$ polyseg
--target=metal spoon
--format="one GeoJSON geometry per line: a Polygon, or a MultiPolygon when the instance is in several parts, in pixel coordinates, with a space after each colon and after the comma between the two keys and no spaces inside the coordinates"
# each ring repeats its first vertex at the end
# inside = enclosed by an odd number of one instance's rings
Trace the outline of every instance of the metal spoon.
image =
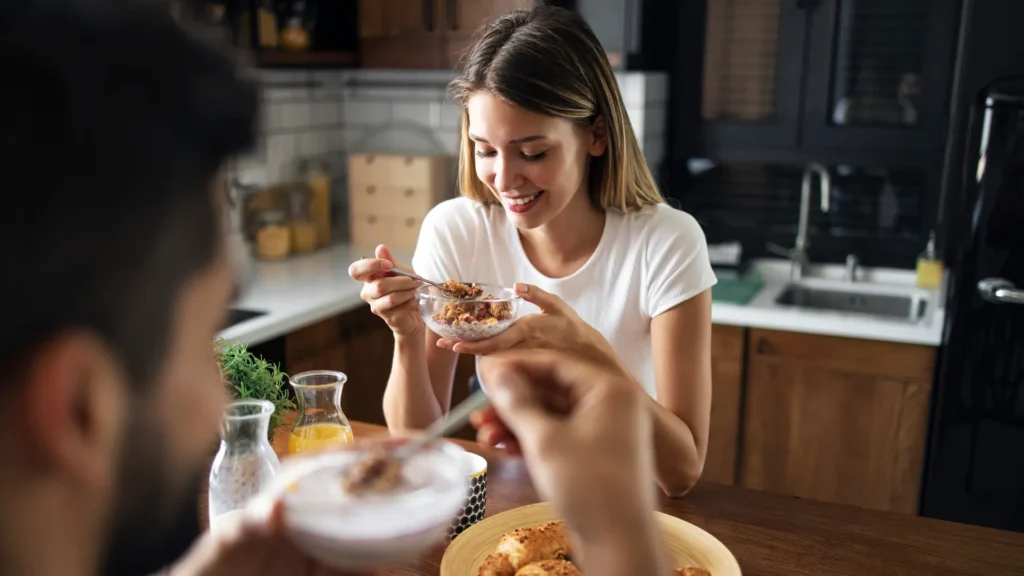
{"type": "MultiPolygon", "coordinates": [[[[391,273],[404,276],[423,282],[436,288],[444,295],[451,298],[460,298],[451,292],[445,289],[442,284],[424,278],[416,274],[405,271],[395,267],[390,271],[391,273]]],[[[467,298],[470,299],[479,299],[479,297],[474,298],[467,298]]],[[[364,256],[363,259],[370,259],[364,256]]]]}
{"type": "Polygon", "coordinates": [[[444,417],[436,421],[421,434],[407,443],[395,449],[392,455],[400,462],[406,460],[418,451],[434,441],[443,437],[448,434],[457,430],[467,423],[471,414],[490,405],[490,400],[483,389],[479,389],[454,408],[444,417]]]}

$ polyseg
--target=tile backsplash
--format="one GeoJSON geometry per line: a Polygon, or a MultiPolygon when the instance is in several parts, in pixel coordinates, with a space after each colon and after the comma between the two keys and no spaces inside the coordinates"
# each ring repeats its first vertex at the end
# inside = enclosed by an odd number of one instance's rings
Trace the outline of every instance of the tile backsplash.
{"type": "MultiPolygon", "coordinates": [[[[262,134],[258,148],[252,155],[237,160],[234,171],[239,181],[249,184],[268,184],[295,179],[301,159],[313,157],[330,161],[336,184],[332,193],[337,203],[347,204],[345,169],[347,154],[369,152],[456,155],[459,139],[459,107],[446,98],[446,86],[453,76],[449,71],[334,70],[330,71],[262,71],[260,77],[263,83],[262,134]]],[[[666,134],[667,78],[663,73],[621,72],[616,74],[633,127],[648,162],[654,169],[663,160],[666,134]]]]}

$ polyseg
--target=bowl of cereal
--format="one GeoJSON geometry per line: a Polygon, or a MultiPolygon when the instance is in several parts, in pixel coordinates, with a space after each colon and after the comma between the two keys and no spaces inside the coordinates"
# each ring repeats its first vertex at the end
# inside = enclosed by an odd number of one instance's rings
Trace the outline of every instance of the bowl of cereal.
{"type": "Polygon", "coordinates": [[[447,528],[463,506],[470,482],[465,471],[463,449],[449,442],[437,442],[422,448],[400,463],[391,454],[402,439],[374,440],[360,442],[340,450],[286,459],[273,485],[263,492],[250,507],[256,516],[266,515],[278,500],[283,504],[285,533],[296,546],[325,565],[339,570],[358,570],[397,565],[414,560],[445,541],[447,528]]]}
{"type": "Polygon", "coordinates": [[[507,330],[517,318],[522,299],[511,289],[489,284],[465,283],[450,280],[442,284],[443,291],[434,286],[425,285],[417,289],[417,298],[421,314],[428,327],[439,336],[448,340],[459,342],[477,341],[493,337],[507,330]]]}

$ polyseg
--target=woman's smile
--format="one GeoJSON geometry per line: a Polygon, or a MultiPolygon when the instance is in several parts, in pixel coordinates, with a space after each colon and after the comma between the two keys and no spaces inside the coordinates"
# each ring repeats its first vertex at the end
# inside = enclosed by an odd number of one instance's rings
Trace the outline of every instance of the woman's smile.
{"type": "Polygon", "coordinates": [[[538,203],[538,201],[545,191],[542,190],[530,195],[516,195],[514,196],[503,194],[501,196],[508,210],[514,213],[521,214],[533,209],[538,203]]]}

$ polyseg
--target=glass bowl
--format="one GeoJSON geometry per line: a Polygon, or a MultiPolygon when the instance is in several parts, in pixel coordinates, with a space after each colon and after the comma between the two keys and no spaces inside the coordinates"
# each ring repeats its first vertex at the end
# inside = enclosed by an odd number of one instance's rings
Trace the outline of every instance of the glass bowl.
{"type": "Polygon", "coordinates": [[[513,290],[490,284],[477,284],[483,291],[483,296],[477,299],[449,297],[433,286],[425,285],[417,289],[417,300],[421,314],[427,326],[439,336],[448,340],[467,342],[487,339],[502,333],[510,327],[518,317],[522,300],[513,290]]]}
{"type": "Polygon", "coordinates": [[[267,515],[277,500],[283,501],[285,531],[290,540],[299,548],[325,565],[342,570],[356,570],[397,565],[415,560],[444,541],[447,527],[463,506],[470,481],[465,472],[464,449],[448,442],[436,442],[423,448],[405,462],[402,469],[403,485],[393,491],[373,494],[353,495],[342,489],[342,475],[349,466],[372,451],[379,451],[382,446],[392,449],[407,439],[375,439],[357,442],[345,449],[306,456],[294,456],[285,460],[272,486],[262,493],[251,508],[256,515],[267,515]]]}

